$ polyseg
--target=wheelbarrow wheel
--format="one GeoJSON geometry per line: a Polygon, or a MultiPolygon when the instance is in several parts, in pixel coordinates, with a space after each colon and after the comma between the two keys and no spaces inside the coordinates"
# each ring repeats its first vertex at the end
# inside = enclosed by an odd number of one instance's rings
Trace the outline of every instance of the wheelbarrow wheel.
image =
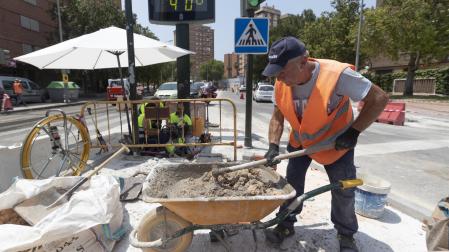
{"type": "MultiPolygon", "coordinates": [[[[137,230],[137,239],[142,242],[147,242],[154,241],[163,237],[172,235],[175,232],[193,224],[183,219],[166,208],[160,206],[146,214],[143,218],[137,230]]],[[[193,236],[193,232],[190,232],[177,238],[169,241],[163,247],[142,249],[147,252],[183,252],[190,246],[193,236]]]]}

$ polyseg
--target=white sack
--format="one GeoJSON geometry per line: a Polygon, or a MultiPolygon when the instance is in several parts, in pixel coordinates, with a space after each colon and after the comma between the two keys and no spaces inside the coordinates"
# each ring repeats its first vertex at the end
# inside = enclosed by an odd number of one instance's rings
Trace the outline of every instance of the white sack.
{"type": "MultiPolygon", "coordinates": [[[[121,203],[119,199],[120,190],[118,182],[111,176],[94,176],[74,193],[69,202],[65,203],[33,226],[27,226],[8,224],[0,225],[0,247],[2,251],[11,251],[24,250],[40,246],[49,247],[57,247],[57,244],[69,240],[73,240],[74,236],[79,243],[85,242],[79,237],[95,237],[95,230],[100,231],[104,228],[109,227],[112,234],[121,229],[121,225],[123,218],[123,212],[121,203]],[[93,233],[90,236],[82,231],[93,233]],[[100,224],[111,224],[108,226],[104,226],[100,224]]],[[[10,208],[12,208],[19,203],[40,193],[52,187],[68,189],[78,181],[81,177],[58,177],[42,180],[30,180],[22,179],[17,181],[6,191],[0,195],[0,210],[10,208]]],[[[97,246],[92,245],[92,249],[97,246]]],[[[97,250],[87,250],[90,251],[99,251],[97,250]]]]}

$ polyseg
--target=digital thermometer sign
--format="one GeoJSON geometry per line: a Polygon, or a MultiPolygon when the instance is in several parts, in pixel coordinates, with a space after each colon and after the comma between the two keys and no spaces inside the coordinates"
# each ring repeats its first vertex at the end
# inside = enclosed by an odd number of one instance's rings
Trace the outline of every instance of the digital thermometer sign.
{"type": "Polygon", "coordinates": [[[151,23],[160,24],[192,23],[210,23],[214,22],[215,18],[215,0],[149,0],[149,18],[151,23]]]}

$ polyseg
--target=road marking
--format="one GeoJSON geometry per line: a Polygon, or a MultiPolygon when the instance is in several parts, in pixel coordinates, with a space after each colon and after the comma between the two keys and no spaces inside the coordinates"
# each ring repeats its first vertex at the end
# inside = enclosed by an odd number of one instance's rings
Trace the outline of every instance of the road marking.
{"type": "Polygon", "coordinates": [[[365,144],[358,144],[355,152],[355,156],[365,156],[383,154],[388,154],[401,152],[414,151],[420,151],[433,149],[437,149],[447,147],[449,148],[449,139],[437,140],[433,140],[427,139],[429,140],[419,140],[401,141],[389,142],[385,143],[365,144]]]}

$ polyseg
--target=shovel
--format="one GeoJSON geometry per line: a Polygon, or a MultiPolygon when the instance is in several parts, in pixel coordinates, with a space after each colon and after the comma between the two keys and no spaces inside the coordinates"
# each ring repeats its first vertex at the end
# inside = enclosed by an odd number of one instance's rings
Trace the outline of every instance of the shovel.
{"type": "MultiPolygon", "coordinates": [[[[284,154],[279,155],[274,158],[274,161],[288,159],[308,155],[316,153],[322,151],[330,150],[335,148],[335,143],[323,145],[315,145],[306,149],[304,149],[284,154]]],[[[267,164],[267,159],[265,158],[263,159],[246,163],[234,166],[222,168],[215,168],[212,170],[212,174],[215,178],[219,175],[230,172],[257,167],[263,165],[267,164]]]]}

